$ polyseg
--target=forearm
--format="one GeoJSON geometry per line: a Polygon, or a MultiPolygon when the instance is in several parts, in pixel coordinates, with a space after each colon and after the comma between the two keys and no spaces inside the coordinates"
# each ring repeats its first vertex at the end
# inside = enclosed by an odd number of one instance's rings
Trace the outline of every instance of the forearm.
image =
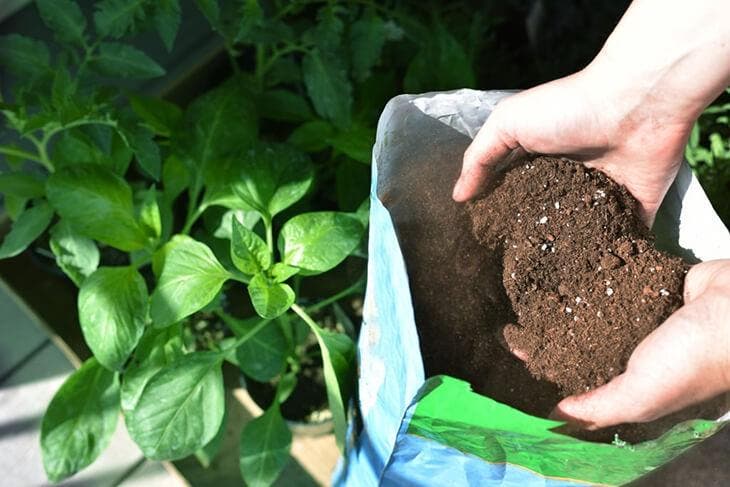
{"type": "Polygon", "coordinates": [[[730,82],[730,24],[725,20],[730,12],[730,4],[725,0],[635,0],[627,11],[599,54],[586,71],[596,74],[596,83],[601,87],[616,89],[616,84],[634,97],[626,103],[641,104],[647,99],[655,100],[664,107],[660,122],[691,124],[708,104],[717,97],[730,82]]]}

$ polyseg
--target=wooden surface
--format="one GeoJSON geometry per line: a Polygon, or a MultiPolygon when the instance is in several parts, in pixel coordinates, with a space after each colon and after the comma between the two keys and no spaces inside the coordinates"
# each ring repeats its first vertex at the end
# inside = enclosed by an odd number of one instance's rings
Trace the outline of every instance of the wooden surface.
{"type": "MultiPolygon", "coordinates": [[[[74,369],[75,357],[66,355],[68,351],[57,337],[52,337],[37,318],[4,284],[0,283],[0,453],[1,486],[33,486],[48,485],[42,465],[40,447],[40,424],[47,405],[65,379],[74,369]]],[[[58,485],[75,486],[177,487],[187,485],[185,481],[160,463],[147,461],[128,435],[120,417],[111,444],[91,466],[58,485]]]]}

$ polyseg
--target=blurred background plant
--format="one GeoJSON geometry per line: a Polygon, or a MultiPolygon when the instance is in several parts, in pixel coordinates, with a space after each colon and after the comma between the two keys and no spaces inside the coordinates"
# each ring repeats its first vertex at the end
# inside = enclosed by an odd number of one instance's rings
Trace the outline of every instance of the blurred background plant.
{"type": "Polygon", "coordinates": [[[730,227],[730,90],[726,90],[712,105],[705,110],[693,128],[685,153],[686,158],[726,227],[730,227]]]}
{"type": "MultiPolygon", "coordinates": [[[[173,373],[168,367],[179,355],[226,352],[218,357],[242,371],[253,390],[263,384],[262,407],[268,412],[242,435],[241,473],[250,484],[273,482],[286,461],[290,437],[278,412],[287,412],[292,402],[310,401],[295,389],[312,387],[318,377],[320,400],[311,403],[307,415],[327,404],[325,382],[341,443],[366,269],[365,231],[374,127],[387,100],[398,94],[470,87],[480,89],[525,88],[579,70],[598,50],[629,1],[557,0],[463,1],[372,0],[37,0],[37,14],[53,35],[15,31],[0,38],[1,110],[6,128],[0,136],[0,153],[5,157],[0,185],[9,231],[0,247],[0,258],[9,258],[25,252],[51,259],[87,296],[97,296],[107,285],[112,307],[133,295],[135,299],[125,304],[134,332],[111,362],[99,339],[84,329],[84,340],[101,359],[78,372],[107,378],[107,389],[122,377],[122,407],[129,414],[136,401],[125,403],[125,375],[141,375],[143,387],[156,373],[163,388],[173,373]],[[215,55],[193,77],[170,89],[153,81],[166,78],[163,58],[183,46],[193,52],[183,27],[204,19],[218,38],[215,55]],[[185,276],[216,275],[214,284],[200,280],[191,293],[175,297],[185,312],[167,301],[173,295],[151,291],[154,310],[150,320],[131,309],[129,303],[146,302],[150,291],[185,276]],[[329,236],[318,242],[293,236],[322,224],[329,236]],[[285,224],[309,213],[338,215],[297,227],[285,224]],[[296,254],[308,248],[330,255],[325,266],[296,254]],[[171,252],[177,265],[166,280],[163,265],[171,252]],[[256,469],[257,454],[265,451],[266,469],[256,469]],[[163,332],[149,326],[182,321],[163,332]],[[105,268],[131,269],[127,274],[110,274],[105,268]],[[129,278],[124,290],[111,282],[129,278]],[[283,235],[278,251],[274,247],[274,235],[283,235]]],[[[687,149],[687,157],[726,224],[730,221],[727,94],[700,118],[687,149]]],[[[209,463],[221,441],[211,424],[191,437],[183,453],[195,452],[209,463]]],[[[77,461],[50,465],[53,479],[66,476],[90,463],[101,449],[51,453],[56,459],[74,455],[77,461]]],[[[149,450],[157,458],[179,458],[180,452],[149,450]]],[[[182,365],[205,374],[206,360],[182,365]]],[[[204,414],[205,393],[191,417],[204,414]]],[[[78,301],[83,329],[85,308],[78,301]]]]}

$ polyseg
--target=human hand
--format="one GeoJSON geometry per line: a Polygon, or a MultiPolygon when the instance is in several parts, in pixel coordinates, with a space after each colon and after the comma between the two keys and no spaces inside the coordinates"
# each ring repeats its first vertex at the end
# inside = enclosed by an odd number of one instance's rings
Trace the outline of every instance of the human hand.
{"type": "Polygon", "coordinates": [[[684,305],[639,344],[629,360],[626,371],[603,386],[585,394],[569,397],[560,402],[553,412],[552,417],[570,422],[586,429],[593,430],[623,423],[647,422],[719,395],[730,390],[730,277],[730,260],[717,260],[698,264],[691,269],[685,278],[684,305]]]}
{"type": "Polygon", "coordinates": [[[650,226],[662,200],[677,173],[693,120],[680,117],[655,93],[646,93],[639,87],[607,83],[612,80],[608,63],[595,63],[583,71],[511,96],[498,104],[464,155],[462,171],[453,193],[455,201],[465,201],[476,196],[506,157],[513,151],[565,155],[599,169],[627,188],[640,203],[643,220],[650,226]]]}

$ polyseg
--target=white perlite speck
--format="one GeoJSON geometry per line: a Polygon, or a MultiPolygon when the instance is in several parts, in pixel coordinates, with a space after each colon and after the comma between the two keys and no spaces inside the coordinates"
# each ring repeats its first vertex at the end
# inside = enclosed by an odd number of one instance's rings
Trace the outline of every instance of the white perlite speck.
{"type": "Polygon", "coordinates": [[[548,220],[548,217],[546,216],[544,216],[540,218],[538,222],[540,224],[546,224],[548,220]]]}
{"type": "Polygon", "coordinates": [[[566,307],[565,310],[566,313],[568,314],[572,313],[572,308],[568,307],[566,307]]]}
{"type": "Polygon", "coordinates": [[[559,202],[555,202],[554,204],[554,208],[556,209],[560,209],[560,204],[559,202]]]}
{"type": "Polygon", "coordinates": [[[663,288],[659,290],[659,294],[663,296],[668,296],[670,294],[669,291],[664,288],[663,288]]]}
{"type": "Polygon", "coordinates": [[[614,293],[613,289],[609,287],[606,290],[606,295],[608,296],[612,296],[614,293]]]}

